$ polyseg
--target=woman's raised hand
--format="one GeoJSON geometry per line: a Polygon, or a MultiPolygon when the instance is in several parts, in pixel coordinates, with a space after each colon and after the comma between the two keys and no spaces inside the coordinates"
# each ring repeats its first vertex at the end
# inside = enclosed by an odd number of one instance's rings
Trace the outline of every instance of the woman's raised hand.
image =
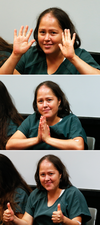
{"type": "Polygon", "coordinates": [[[58,204],[57,209],[57,211],[54,211],[52,215],[52,219],[53,223],[62,223],[63,221],[63,217],[65,216],[63,216],[60,204],[58,204]]]}
{"type": "Polygon", "coordinates": [[[10,203],[7,203],[7,209],[4,211],[3,216],[3,222],[9,222],[14,220],[14,213],[10,205],[10,203]]]}
{"type": "Polygon", "coordinates": [[[17,35],[17,31],[15,28],[14,33],[14,40],[13,49],[13,53],[16,57],[17,56],[21,57],[31,46],[35,41],[34,39],[30,41],[29,40],[30,37],[32,33],[33,29],[30,29],[28,33],[27,34],[28,28],[28,26],[25,27],[25,30],[23,25],[22,27],[21,25],[21,28],[20,28],[18,36],[17,35]]]}
{"type": "Polygon", "coordinates": [[[65,29],[63,33],[62,34],[62,45],[60,42],[59,46],[63,55],[65,55],[63,56],[69,60],[73,59],[74,55],[75,55],[74,46],[74,44],[76,35],[74,32],[72,39],[71,38],[70,30],[69,29],[65,29]]]}

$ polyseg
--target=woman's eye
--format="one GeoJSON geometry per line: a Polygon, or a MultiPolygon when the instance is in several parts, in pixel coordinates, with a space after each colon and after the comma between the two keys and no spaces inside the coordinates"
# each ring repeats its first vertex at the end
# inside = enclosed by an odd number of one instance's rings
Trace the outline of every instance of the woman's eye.
{"type": "Polygon", "coordinates": [[[42,103],[44,101],[40,100],[39,99],[38,103],[42,103]]]}
{"type": "Polygon", "coordinates": [[[41,34],[45,34],[45,31],[40,31],[41,34]]]}
{"type": "Polygon", "coordinates": [[[54,31],[52,31],[51,34],[53,35],[58,34],[54,31]]]}
{"type": "Polygon", "coordinates": [[[41,176],[45,176],[45,174],[41,174],[41,176]]]}
{"type": "Polygon", "coordinates": [[[53,173],[50,173],[50,175],[53,175],[53,173]]]}

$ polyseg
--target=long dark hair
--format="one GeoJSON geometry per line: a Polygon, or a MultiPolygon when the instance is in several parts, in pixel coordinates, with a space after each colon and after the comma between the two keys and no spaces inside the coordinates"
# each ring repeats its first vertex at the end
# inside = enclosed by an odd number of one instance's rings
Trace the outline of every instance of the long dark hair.
{"type": "Polygon", "coordinates": [[[0,54],[0,66],[2,66],[2,64],[6,61],[9,56],[9,54],[6,54],[7,51],[8,53],[12,53],[13,48],[13,44],[11,44],[5,40],[1,37],[0,38],[0,51],[1,51],[5,52],[5,53],[4,53],[0,54]]]}
{"type": "MultiPolygon", "coordinates": [[[[10,202],[11,204],[11,206],[15,213],[15,208],[17,203],[14,202],[14,196],[17,192],[16,193],[16,188],[21,188],[26,191],[28,195],[30,194],[32,190],[31,189],[27,184],[20,174],[17,170],[12,162],[6,155],[0,154],[0,213],[1,217],[3,212],[7,207],[7,203],[10,202]]],[[[0,218],[1,219],[2,221],[2,218],[0,218]]]]}
{"type": "Polygon", "coordinates": [[[44,85],[51,89],[54,94],[58,99],[59,100],[61,100],[60,107],[59,105],[58,112],[58,116],[62,118],[65,116],[70,114],[70,112],[71,112],[69,103],[65,95],[59,86],[59,85],[52,81],[45,81],[41,83],[37,86],[37,87],[35,91],[33,103],[33,108],[36,113],[38,119],[39,118],[40,118],[41,115],[40,114],[37,107],[37,94],[40,87],[44,85]]]}
{"type": "Polygon", "coordinates": [[[35,174],[35,179],[37,186],[38,189],[42,190],[44,189],[40,182],[39,173],[40,165],[45,159],[52,163],[54,166],[58,171],[61,175],[60,183],[59,184],[59,188],[63,189],[66,188],[70,187],[72,185],[69,179],[69,175],[67,170],[65,166],[61,160],[56,156],[51,154],[47,155],[46,155],[41,158],[38,163],[37,166],[35,174]]]}
{"type": "Polygon", "coordinates": [[[55,17],[57,19],[60,26],[63,31],[65,30],[63,29],[70,29],[71,37],[72,39],[73,33],[76,33],[76,37],[75,41],[74,46],[75,49],[79,47],[81,45],[81,41],[79,36],[74,25],[66,12],[59,8],[53,7],[55,8],[49,8],[43,11],[39,16],[37,22],[36,27],[34,31],[34,37],[36,41],[36,45],[38,49],[38,50],[42,50],[41,49],[38,42],[38,33],[39,25],[41,20],[44,15],[49,13],[55,17]]]}
{"type": "Polygon", "coordinates": [[[13,103],[12,99],[6,87],[2,82],[1,80],[0,82],[0,149],[5,149],[5,146],[7,141],[9,137],[7,135],[7,129],[9,125],[11,119],[18,127],[20,125],[23,120],[22,116],[19,114],[16,108],[13,103]]]}

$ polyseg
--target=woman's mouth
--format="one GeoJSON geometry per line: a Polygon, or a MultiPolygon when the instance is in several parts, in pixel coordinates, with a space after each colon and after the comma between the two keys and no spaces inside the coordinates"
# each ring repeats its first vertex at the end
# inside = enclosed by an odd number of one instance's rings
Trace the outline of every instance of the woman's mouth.
{"type": "Polygon", "coordinates": [[[43,110],[43,113],[47,113],[51,110],[50,109],[47,109],[43,110]]]}
{"type": "Polygon", "coordinates": [[[49,48],[53,45],[51,44],[44,44],[45,49],[46,48],[49,48]]]}

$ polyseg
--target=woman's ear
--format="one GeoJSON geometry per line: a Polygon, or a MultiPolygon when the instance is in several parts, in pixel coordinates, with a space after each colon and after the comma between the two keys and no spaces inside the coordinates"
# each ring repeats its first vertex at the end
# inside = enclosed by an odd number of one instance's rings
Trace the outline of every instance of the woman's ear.
{"type": "Polygon", "coordinates": [[[62,176],[62,175],[61,173],[60,176],[60,180],[62,176]]]}
{"type": "Polygon", "coordinates": [[[58,103],[59,101],[58,105],[60,106],[61,102],[61,98],[60,100],[59,98],[58,103]]]}

